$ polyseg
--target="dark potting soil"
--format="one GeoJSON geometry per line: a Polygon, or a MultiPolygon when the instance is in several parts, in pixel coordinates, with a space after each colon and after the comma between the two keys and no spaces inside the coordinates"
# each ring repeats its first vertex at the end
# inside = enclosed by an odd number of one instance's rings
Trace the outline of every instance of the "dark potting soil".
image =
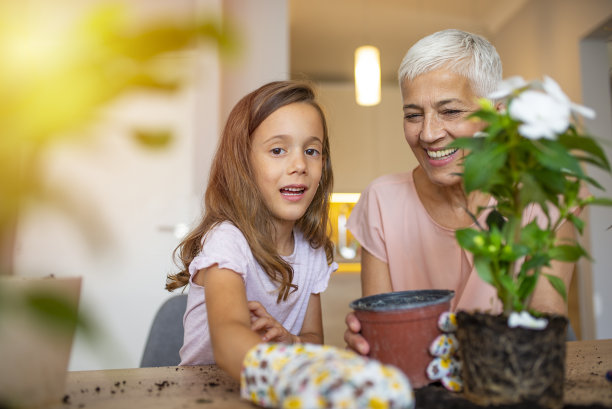
{"type": "Polygon", "coordinates": [[[458,312],[457,316],[458,328],[456,335],[461,346],[459,354],[463,364],[462,375],[466,393],[472,401],[485,405],[500,402],[520,402],[529,401],[552,407],[558,407],[562,402],[564,378],[566,318],[561,316],[547,316],[548,324],[544,330],[537,330],[522,328],[508,328],[506,317],[479,313],[458,312]]]}
{"type": "MultiPolygon", "coordinates": [[[[480,406],[466,399],[460,394],[448,391],[439,384],[432,384],[422,388],[415,389],[416,409],[481,409],[485,408],[490,409],[545,409],[536,403],[530,402],[525,402],[507,405],[498,405],[480,406]]],[[[565,405],[562,409],[612,409],[611,407],[598,404],[593,404],[589,405],[565,405]]]]}

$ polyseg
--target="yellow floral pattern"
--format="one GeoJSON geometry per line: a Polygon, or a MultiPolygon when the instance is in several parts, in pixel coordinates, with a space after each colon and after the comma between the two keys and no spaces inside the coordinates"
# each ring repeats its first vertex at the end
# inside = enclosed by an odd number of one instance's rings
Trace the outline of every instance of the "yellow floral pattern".
{"type": "Polygon", "coordinates": [[[462,380],[460,376],[461,364],[456,353],[459,347],[459,343],[454,334],[457,328],[456,313],[446,312],[440,315],[438,322],[438,328],[445,333],[438,336],[431,344],[429,350],[430,354],[434,357],[427,367],[426,372],[429,379],[441,382],[443,386],[449,390],[457,392],[463,389],[462,380]]]}
{"type": "Polygon", "coordinates": [[[294,409],[306,408],[310,409],[329,408],[408,409],[414,408],[414,395],[408,379],[401,371],[392,366],[384,365],[377,361],[363,357],[349,350],[322,345],[308,344],[282,344],[268,343],[258,345],[250,350],[244,359],[241,377],[241,397],[263,407],[294,409]]]}

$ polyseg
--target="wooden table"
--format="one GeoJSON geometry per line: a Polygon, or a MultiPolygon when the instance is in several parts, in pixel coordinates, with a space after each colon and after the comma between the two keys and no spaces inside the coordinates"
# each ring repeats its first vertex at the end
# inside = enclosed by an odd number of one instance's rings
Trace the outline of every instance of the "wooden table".
{"type": "MultiPolygon", "coordinates": [[[[91,371],[68,372],[66,391],[63,402],[54,408],[70,409],[81,408],[87,409],[178,408],[193,408],[203,409],[212,408],[254,408],[255,406],[239,398],[239,385],[215,366],[203,366],[199,367],[170,367],[91,371]]],[[[580,341],[567,343],[565,398],[566,404],[575,406],[597,404],[612,407],[612,383],[605,378],[606,372],[612,369],[612,340],[599,340],[597,341],[580,341]]]]}

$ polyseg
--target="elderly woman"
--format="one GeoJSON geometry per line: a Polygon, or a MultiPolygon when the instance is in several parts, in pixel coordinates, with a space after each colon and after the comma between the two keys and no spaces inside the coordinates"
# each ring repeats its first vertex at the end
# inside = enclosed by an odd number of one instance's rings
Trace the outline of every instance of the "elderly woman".
{"type": "MultiPolygon", "coordinates": [[[[492,198],[476,191],[466,196],[459,175],[464,152],[447,146],[458,137],[472,136],[486,125],[466,117],[479,108],[477,98],[486,96],[496,89],[502,77],[501,61],[494,47],[485,39],[477,35],[457,30],[444,30],[421,39],[407,52],[399,68],[399,79],[403,101],[404,135],[420,165],[410,172],[380,177],[368,186],[353,210],[347,227],[362,246],[361,275],[363,296],[393,291],[425,289],[450,289],[455,291],[451,309],[501,312],[501,306],[493,287],[481,280],[474,267],[472,255],[459,246],[455,238],[455,230],[474,225],[469,212],[476,214],[478,208],[490,204],[492,198]]],[[[566,314],[565,302],[546,279],[540,279],[529,306],[541,311],[566,314]]],[[[359,335],[360,323],[352,313],[347,316],[346,343],[361,354],[368,354],[369,344],[359,335]]],[[[568,289],[574,264],[553,262],[549,273],[559,276],[568,289]]],[[[568,222],[559,229],[559,238],[574,238],[574,228],[568,222]]],[[[535,207],[527,209],[527,222],[543,214],[535,207]]],[[[484,226],[486,215],[481,215],[479,222],[484,226]]]]}

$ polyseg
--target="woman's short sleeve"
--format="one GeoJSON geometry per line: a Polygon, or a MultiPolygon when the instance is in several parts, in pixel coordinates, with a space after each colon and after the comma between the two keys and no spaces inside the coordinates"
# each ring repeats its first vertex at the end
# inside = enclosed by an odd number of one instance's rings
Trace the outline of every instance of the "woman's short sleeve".
{"type": "Polygon", "coordinates": [[[241,275],[244,279],[246,275],[250,252],[248,244],[241,231],[229,222],[224,222],[214,228],[205,236],[201,251],[192,261],[189,267],[191,278],[197,271],[217,264],[219,268],[229,269],[241,275]]]}

